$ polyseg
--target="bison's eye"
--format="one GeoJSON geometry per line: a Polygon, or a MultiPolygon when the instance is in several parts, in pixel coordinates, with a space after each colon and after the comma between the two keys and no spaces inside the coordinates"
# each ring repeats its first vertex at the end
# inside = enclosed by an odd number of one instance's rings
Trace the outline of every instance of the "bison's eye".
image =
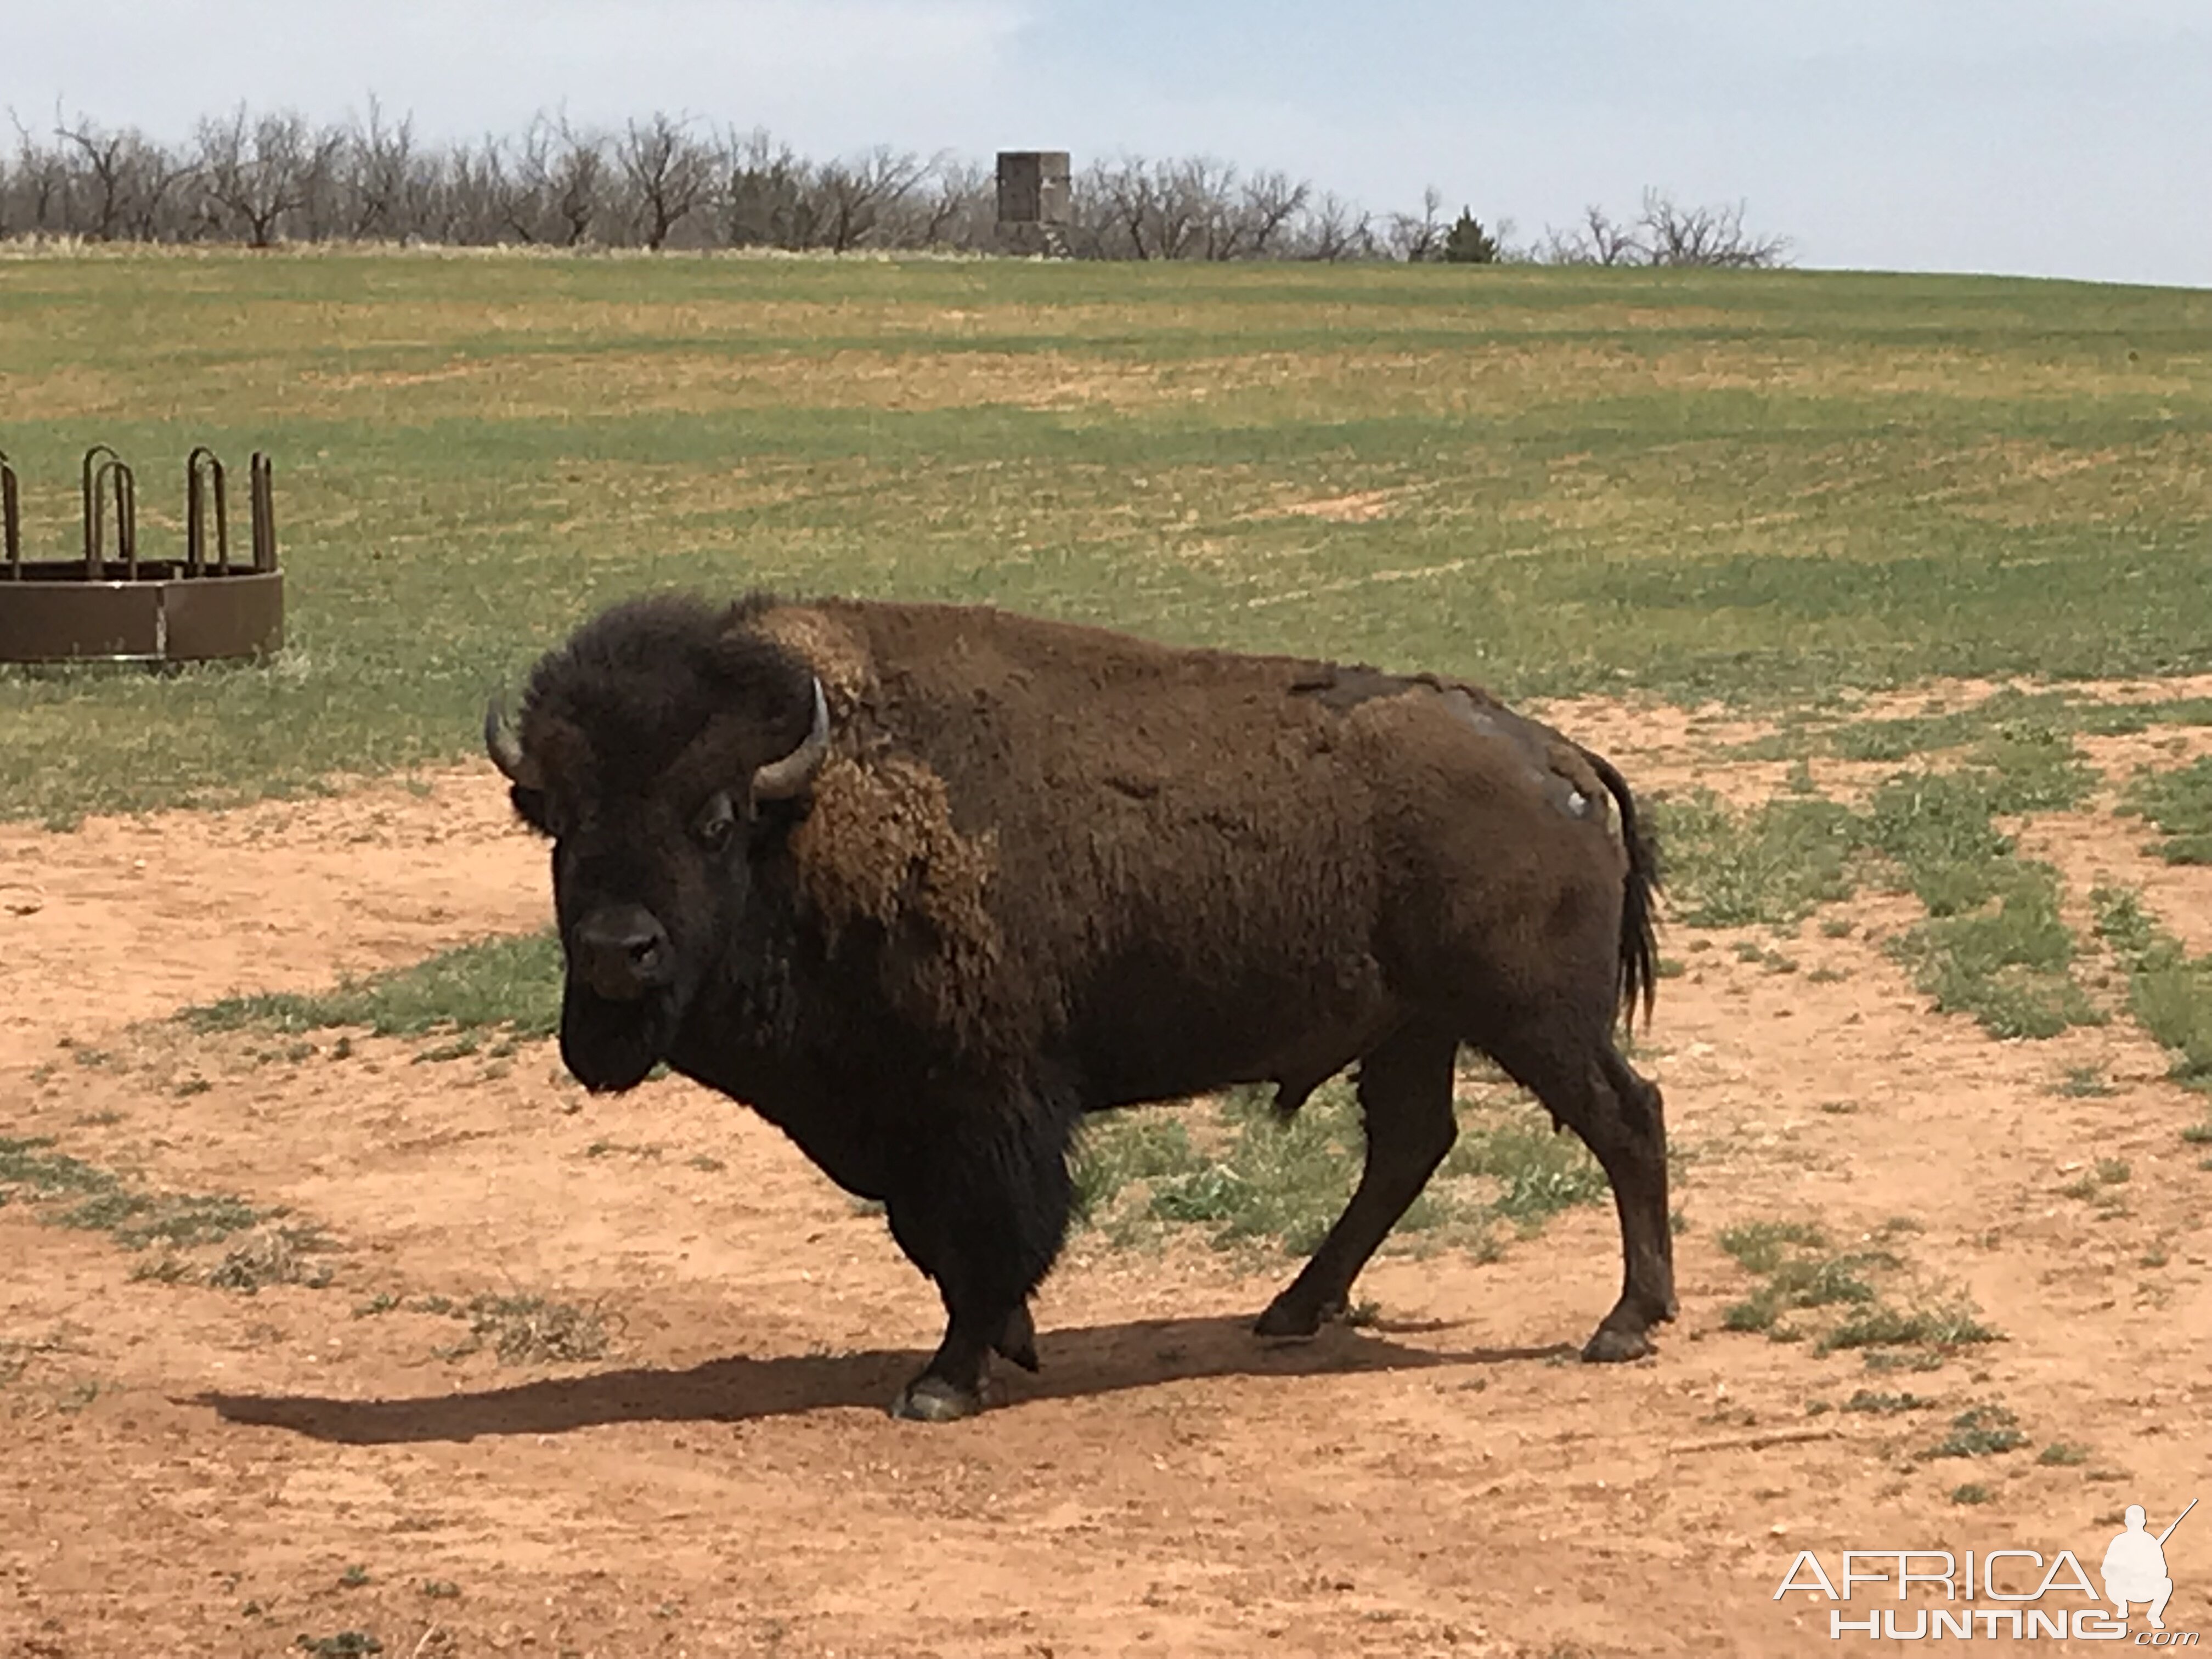
{"type": "Polygon", "coordinates": [[[711,852],[718,852],[726,845],[738,823],[738,816],[727,792],[717,792],[706,804],[695,824],[695,834],[702,846],[711,852]]]}

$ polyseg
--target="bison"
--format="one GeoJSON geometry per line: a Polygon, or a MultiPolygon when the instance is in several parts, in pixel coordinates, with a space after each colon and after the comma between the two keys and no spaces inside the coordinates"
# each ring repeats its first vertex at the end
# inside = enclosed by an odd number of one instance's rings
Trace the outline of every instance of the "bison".
{"type": "Polygon", "coordinates": [[[1652,1001],[1654,860],[1628,786],[1607,762],[1465,684],[1320,661],[1182,648],[988,608],[753,596],[728,605],[665,595],[617,605],[537,663],[514,726],[494,700],[484,737],[522,820],[548,837],[565,977],[559,1042],[567,1067],[593,1091],[629,1090],[660,1063],[757,1109],[842,1188],[884,1204],[897,1244],[939,1290],[948,1319],[942,1346],[890,1404],[896,1416],[947,1420],[981,1408],[991,1352],[1036,1367],[1029,1298],[1060,1250],[1071,1208],[1070,1144],[1085,1114],[1243,1083],[1273,1083],[1283,1114],[1355,1061],[1367,1150],[1357,1191],[1310,1260],[1256,1322],[1266,1336],[1307,1335],[1345,1309],[1354,1278],[1453,1146],[1455,1059],[1462,1043],[1486,1052],[1587,1143],[1610,1178],[1624,1242],[1625,1286],[1583,1353],[1608,1362],[1648,1354],[1651,1326],[1674,1316],[1662,1096],[1615,1048],[1613,1023],[1652,1001]]]}

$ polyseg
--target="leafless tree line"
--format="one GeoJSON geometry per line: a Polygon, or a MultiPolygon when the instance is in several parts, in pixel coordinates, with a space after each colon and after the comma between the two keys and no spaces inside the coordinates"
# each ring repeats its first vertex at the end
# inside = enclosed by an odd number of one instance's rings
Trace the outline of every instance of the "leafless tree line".
{"type": "MultiPolygon", "coordinates": [[[[944,154],[932,158],[886,147],[823,161],[803,156],[761,130],[723,129],[662,112],[608,131],[542,115],[520,135],[441,145],[419,139],[410,118],[392,118],[372,100],[366,114],[341,125],[316,124],[295,112],[236,111],[202,120],[180,146],[79,115],[35,129],[14,116],[13,149],[0,147],[0,236],[54,235],[109,241],[276,243],[371,240],[455,246],[532,245],[574,247],[992,250],[997,247],[995,179],[989,166],[944,154]]],[[[1063,250],[1074,257],[1118,259],[1423,260],[1455,256],[1440,192],[1427,191],[1419,212],[1377,213],[1278,171],[1245,172],[1211,159],[1124,157],[1089,166],[1074,178],[1063,250]]],[[[1639,219],[1619,225],[1593,207],[1580,227],[1519,249],[1495,226],[1496,258],[1572,263],[1756,265],[1782,263],[1786,244],[1746,231],[1741,209],[1682,208],[1650,193],[1639,219]]]]}
{"type": "Polygon", "coordinates": [[[1785,237],[1754,234],[1745,228],[1743,204],[1684,207],[1662,192],[1646,190],[1640,213],[1632,220],[1614,220],[1599,205],[1587,207],[1580,222],[1564,230],[1550,229],[1531,256],[1543,263],[1611,265],[1631,264],[1767,269],[1786,264],[1790,244],[1785,237]]]}

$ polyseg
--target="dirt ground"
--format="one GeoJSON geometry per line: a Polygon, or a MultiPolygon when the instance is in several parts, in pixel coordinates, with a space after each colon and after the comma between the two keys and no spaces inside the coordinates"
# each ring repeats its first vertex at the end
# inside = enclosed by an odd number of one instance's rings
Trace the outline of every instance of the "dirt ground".
{"type": "MultiPolygon", "coordinates": [[[[148,1253],[0,1208],[0,1654],[9,1659],[364,1652],[566,1655],[1764,1655],[1833,1651],[1825,1602],[1772,1594],[1801,1548],[1838,1571],[1844,1549],[2072,1549],[2093,1572],[2128,1503],[2163,1522],[2212,1486],[2212,1176],[2178,1132],[2204,1112],[2130,1022],[2008,1044],[1930,1011],[1877,942],[1911,907],[1865,894],[1786,945],[1799,972],[1737,957],[1735,934],[1677,930],[1644,1065],[1663,1082],[1681,1169],[1680,1318],[1649,1362],[1594,1369],[1571,1357],[1618,1287],[1610,1210],[1581,1207],[1486,1263],[1450,1252],[1382,1257],[1361,1283],[1380,1316],[1307,1344],[1262,1345],[1246,1324],[1291,1269],[1188,1243],[1127,1252],[1079,1233],[1038,1300],[1044,1371],[1008,1378],[1003,1407],[951,1426],[894,1423],[882,1406],[937,1337],[936,1302],[884,1232],[743,1109],[672,1079],[614,1100],[587,1100],[544,1043],[428,1060],[431,1044],[347,1033],[192,1035],[163,1015],[234,989],[309,989],[473,938],[540,926],[548,909],[542,851],[513,827],[488,768],[311,801],[0,836],[0,1136],[52,1136],[64,1151],[169,1190],[233,1192],[325,1230],[328,1282],[234,1291],[147,1275],[148,1253]],[[1963,1286],[2005,1338],[1901,1379],[1721,1323],[1749,1281],[1715,1241],[1731,1222],[1812,1217],[1844,1241],[1885,1230],[1929,1284],[1963,1286]],[[611,1343],[595,1362],[504,1362],[430,1297],[544,1297],[594,1314],[611,1343]],[[2030,1448],[1972,1460],[1921,1456],[1959,1409],[1989,1401],[2016,1413],[2030,1448]],[[1900,1414],[1830,1409],[1863,1388],[1912,1389],[1938,1403],[1900,1414]],[[2130,1176],[2095,1204],[2063,1191],[2100,1158],[2126,1160],[2130,1176]],[[2058,1093],[2070,1068],[2094,1066],[2110,1094],[2058,1093]],[[2053,1441],[2085,1448],[2081,1462],[2038,1462],[2053,1441]]],[[[2162,921],[2203,949],[2212,921],[2212,871],[2168,870],[2102,805],[2038,829],[2077,895],[2101,874],[2143,884],[2162,921]]],[[[1584,705],[1569,718],[1649,789],[1702,772],[1694,722],[1584,705]]],[[[2212,1510],[2201,1510],[2168,1543],[2170,1630],[2212,1632],[2212,1510]]]]}

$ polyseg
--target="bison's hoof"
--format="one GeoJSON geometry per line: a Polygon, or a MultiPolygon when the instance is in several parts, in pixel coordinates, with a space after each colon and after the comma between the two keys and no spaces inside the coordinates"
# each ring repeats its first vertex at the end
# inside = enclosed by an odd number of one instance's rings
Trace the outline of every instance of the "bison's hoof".
{"type": "Polygon", "coordinates": [[[979,1390],[963,1389],[941,1376],[924,1374],[905,1387],[890,1405],[890,1415],[901,1419],[927,1422],[949,1422],[981,1413],[985,1403],[979,1390]]]}
{"type": "Polygon", "coordinates": [[[1316,1335],[1322,1323],[1344,1320],[1348,1311],[1347,1304],[1340,1297],[1316,1305],[1295,1299],[1287,1292],[1277,1297],[1255,1322],[1254,1330],[1259,1336],[1274,1338],[1305,1338],[1316,1335]]]}
{"type": "Polygon", "coordinates": [[[1601,1327],[1582,1352],[1582,1358],[1586,1363],[1602,1364],[1621,1363],[1648,1357],[1656,1351],[1646,1333],[1601,1327]]]}

